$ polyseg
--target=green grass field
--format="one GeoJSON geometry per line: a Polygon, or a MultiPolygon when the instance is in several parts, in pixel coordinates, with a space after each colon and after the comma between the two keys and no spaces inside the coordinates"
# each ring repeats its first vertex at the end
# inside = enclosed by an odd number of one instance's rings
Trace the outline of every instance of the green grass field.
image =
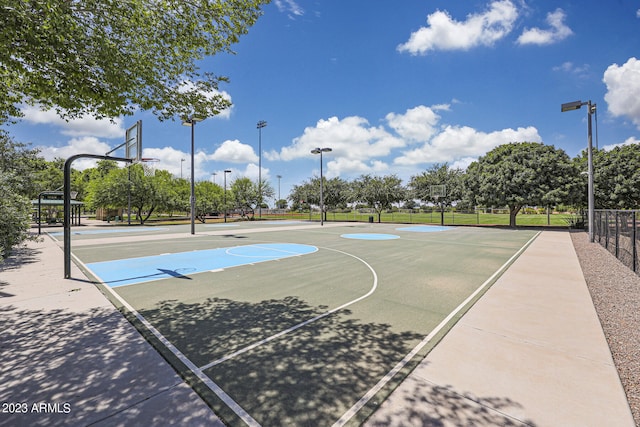
{"type": "MultiPolygon", "coordinates": [[[[445,212],[444,219],[444,225],[509,225],[509,214],[470,213],[445,212]]],[[[576,215],[566,214],[553,214],[548,217],[544,214],[519,214],[516,218],[516,225],[523,226],[537,226],[568,227],[576,215]]],[[[396,212],[392,213],[382,213],[380,222],[387,223],[430,224],[441,224],[441,217],[439,212],[425,213],[416,213],[396,212]]],[[[342,213],[329,212],[326,217],[328,221],[349,221],[368,222],[370,215],[374,217],[373,221],[378,223],[378,216],[374,213],[362,213],[358,212],[342,213]]],[[[310,214],[306,213],[285,213],[280,215],[268,214],[263,214],[263,218],[276,219],[303,219],[320,220],[319,212],[310,214]]]]}

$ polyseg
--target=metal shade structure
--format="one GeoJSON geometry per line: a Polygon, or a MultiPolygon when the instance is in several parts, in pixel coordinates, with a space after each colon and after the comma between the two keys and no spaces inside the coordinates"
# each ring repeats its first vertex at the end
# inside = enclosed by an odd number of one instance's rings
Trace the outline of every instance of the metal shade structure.
{"type": "Polygon", "coordinates": [[[311,151],[312,154],[320,154],[320,210],[321,226],[323,226],[324,218],[323,195],[323,169],[322,152],[331,152],[333,149],[328,147],[320,148],[319,147],[312,150],[311,151]]]}
{"type": "Polygon", "coordinates": [[[200,122],[204,119],[193,117],[189,117],[183,120],[182,125],[185,126],[191,127],[191,172],[190,195],[190,211],[191,233],[192,235],[195,234],[195,209],[196,205],[195,194],[195,178],[194,174],[195,170],[194,165],[194,135],[195,127],[196,123],[200,122]]]}
{"type": "Polygon", "coordinates": [[[580,100],[561,104],[561,112],[573,111],[580,109],[583,105],[588,105],[587,117],[588,115],[588,143],[587,147],[588,163],[588,168],[587,172],[588,178],[588,233],[590,242],[594,242],[594,211],[595,207],[594,192],[593,154],[592,141],[592,115],[596,110],[596,105],[592,104],[591,100],[584,102],[580,100]]]}

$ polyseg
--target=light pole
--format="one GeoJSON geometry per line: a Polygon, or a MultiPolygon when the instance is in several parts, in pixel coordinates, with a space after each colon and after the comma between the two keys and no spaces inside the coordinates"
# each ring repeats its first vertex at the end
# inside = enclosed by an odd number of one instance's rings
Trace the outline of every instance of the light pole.
{"type": "Polygon", "coordinates": [[[258,196],[259,204],[259,218],[261,218],[262,195],[261,164],[261,132],[262,128],[267,127],[267,122],[263,120],[257,121],[257,128],[259,131],[259,181],[258,185],[259,197],[258,196]]]}
{"type": "Polygon", "coordinates": [[[213,184],[214,184],[216,183],[215,178],[217,174],[218,173],[214,172],[212,173],[213,179],[213,184]]]}
{"type": "Polygon", "coordinates": [[[316,148],[310,151],[313,154],[320,154],[320,210],[321,222],[321,226],[323,226],[323,209],[324,211],[323,204],[323,181],[322,152],[331,152],[333,148],[324,147],[326,148],[316,148]]]}
{"type": "Polygon", "coordinates": [[[280,209],[279,203],[281,199],[280,190],[280,181],[282,177],[281,175],[276,175],[276,176],[278,179],[278,200],[277,204],[279,209],[280,209]]]}
{"type": "Polygon", "coordinates": [[[181,172],[180,177],[182,180],[183,176],[183,162],[187,159],[181,158],[181,164],[180,168],[181,172]]]}
{"type": "Polygon", "coordinates": [[[226,224],[227,220],[227,201],[226,194],[227,188],[226,177],[228,173],[231,173],[231,170],[224,170],[224,221],[226,224]]]}
{"type": "Polygon", "coordinates": [[[195,184],[194,149],[194,135],[195,127],[196,123],[202,121],[202,119],[191,116],[183,120],[182,125],[191,127],[191,172],[190,195],[190,211],[191,233],[193,236],[195,233],[195,209],[196,205],[195,194],[195,184]]]}
{"type": "Polygon", "coordinates": [[[596,104],[592,104],[591,100],[584,102],[578,101],[561,104],[561,112],[571,111],[580,109],[583,105],[587,105],[588,109],[587,113],[588,117],[588,144],[587,148],[588,162],[588,169],[587,173],[588,177],[588,233],[590,242],[594,242],[594,207],[595,203],[594,196],[594,182],[592,138],[592,115],[596,110],[596,104]]]}

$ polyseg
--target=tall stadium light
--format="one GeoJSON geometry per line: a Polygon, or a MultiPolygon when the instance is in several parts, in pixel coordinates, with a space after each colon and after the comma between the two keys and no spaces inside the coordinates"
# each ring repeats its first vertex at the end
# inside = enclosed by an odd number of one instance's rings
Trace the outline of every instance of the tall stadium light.
{"type": "Polygon", "coordinates": [[[231,173],[231,170],[227,170],[229,169],[225,170],[224,171],[224,221],[226,224],[227,220],[227,200],[226,196],[227,188],[226,178],[228,173],[231,173]]]}
{"type": "Polygon", "coordinates": [[[261,159],[262,155],[261,144],[261,132],[263,128],[267,126],[267,122],[263,120],[257,121],[257,128],[259,131],[259,181],[258,185],[259,195],[258,199],[259,203],[259,218],[261,218],[262,195],[263,193],[262,189],[261,170],[261,159]]]}
{"type": "Polygon", "coordinates": [[[591,99],[587,102],[577,101],[561,104],[561,112],[571,111],[580,109],[584,105],[588,105],[587,117],[588,115],[588,144],[587,148],[588,162],[588,169],[587,173],[588,177],[588,233],[590,242],[594,242],[594,207],[595,203],[594,196],[594,184],[593,161],[592,136],[592,114],[594,114],[596,110],[596,104],[592,104],[591,99]]]}
{"type": "Polygon", "coordinates": [[[183,120],[182,125],[191,127],[191,167],[190,200],[190,211],[191,233],[192,235],[195,234],[195,210],[196,206],[195,193],[195,183],[194,150],[194,135],[195,127],[196,123],[202,121],[202,119],[191,116],[183,120]]]}
{"type": "Polygon", "coordinates": [[[280,184],[282,176],[283,175],[276,175],[276,176],[278,179],[278,198],[277,207],[280,208],[279,203],[281,199],[280,190],[280,184]]]}
{"type": "Polygon", "coordinates": [[[310,151],[313,154],[320,154],[320,208],[321,226],[323,226],[323,220],[324,216],[323,215],[324,211],[323,202],[323,161],[322,152],[331,152],[333,148],[324,147],[326,148],[316,148],[310,151]]]}

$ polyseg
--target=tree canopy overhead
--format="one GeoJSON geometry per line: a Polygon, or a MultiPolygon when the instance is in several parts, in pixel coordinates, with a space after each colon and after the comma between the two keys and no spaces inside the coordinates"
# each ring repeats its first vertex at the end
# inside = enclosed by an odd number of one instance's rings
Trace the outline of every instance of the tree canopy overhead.
{"type": "Polygon", "coordinates": [[[101,0],[6,0],[0,9],[0,123],[20,115],[20,105],[26,103],[55,109],[62,118],[75,118],[89,113],[99,117],[114,117],[131,114],[137,109],[152,110],[161,120],[192,115],[200,117],[214,116],[231,104],[219,91],[217,86],[228,78],[199,70],[197,62],[207,56],[222,52],[232,53],[231,47],[256,21],[261,14],[260,7],[270,0],[101,0]]]}

